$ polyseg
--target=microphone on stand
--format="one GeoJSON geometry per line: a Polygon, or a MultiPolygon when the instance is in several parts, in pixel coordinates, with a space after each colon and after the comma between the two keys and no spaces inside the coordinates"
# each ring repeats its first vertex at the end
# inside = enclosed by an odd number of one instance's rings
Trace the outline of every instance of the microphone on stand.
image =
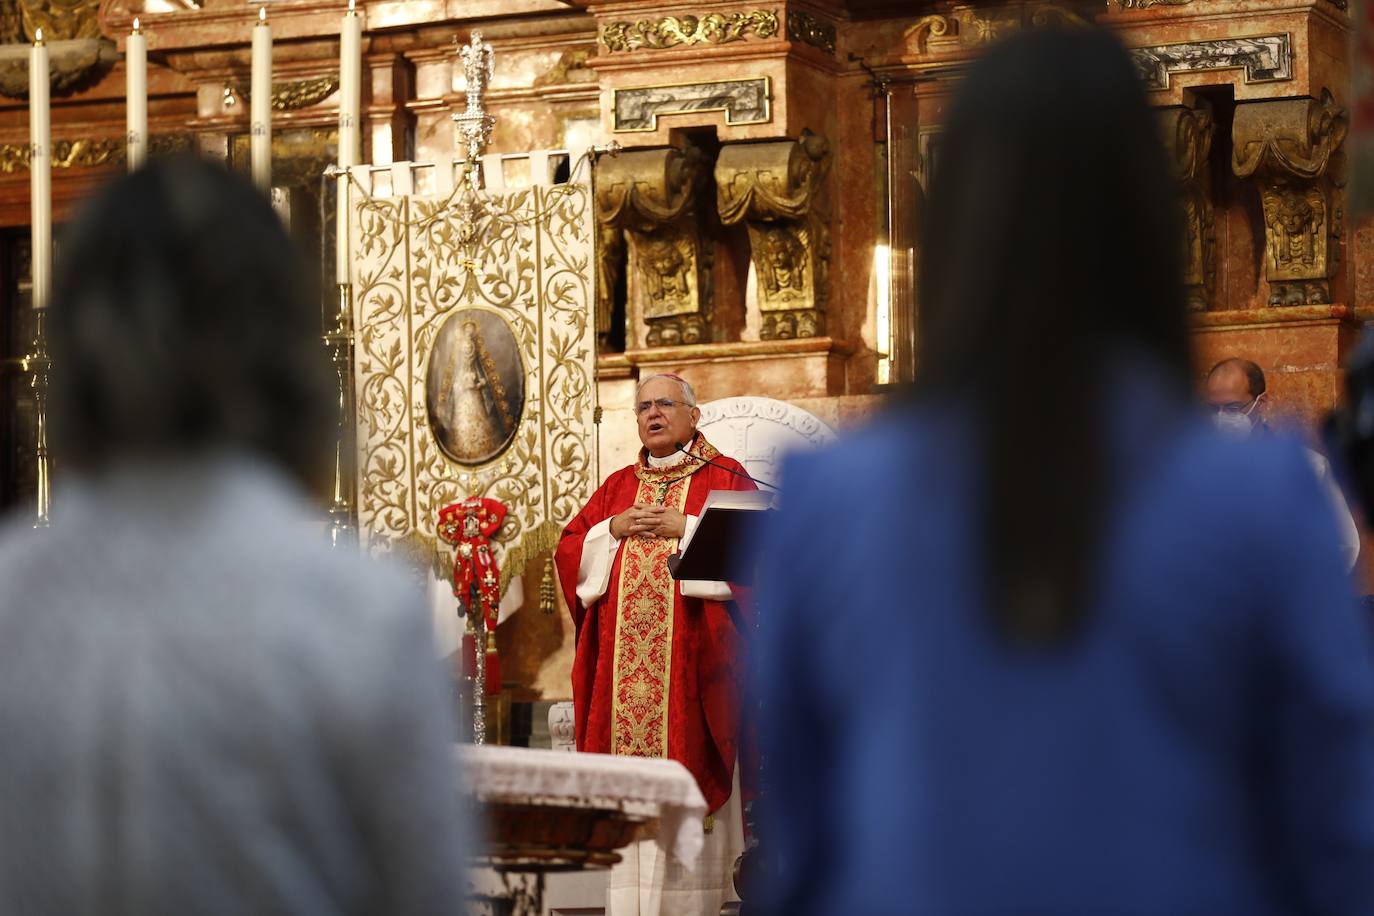
{"type": "Polygon", "coordinates": [[[756,484],[780,493],[780,488],[775,485],[754,477],[746,472],[740,471],[715,462],[705,457],[691,452],[684,443],[678,441],[675,445],[676,449],[689,457],[730,473],[750,480],[756,484]]]}

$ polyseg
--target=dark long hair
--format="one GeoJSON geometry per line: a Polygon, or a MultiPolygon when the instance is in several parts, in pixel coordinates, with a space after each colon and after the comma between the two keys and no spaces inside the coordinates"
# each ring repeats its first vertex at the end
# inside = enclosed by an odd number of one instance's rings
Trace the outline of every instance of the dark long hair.
{"type": "Polygon", "coordinates": [[[277,463],[307,482],[318,478],[331,446],[333,389],[320,335],[320,313],[303,262],[262,192],[220,167],[188,155],[158,160],[109,186],[91,201],[63,240],[48,325],[53,356],[52,423],[55,452],[65,465],[95,469],[127,458],[159,457],[228,448],[255,453],[277,463]]]}
{"type": "Polygon", "coordinates": [[[1068,638],[1079,627],[1091,598],[1095,543],[1111,505],[1112,484],[1102,426],[1109,365],[1127,353],[1150,362],[1186,397],[1191,371],[1182,274],[1181,210],[1166,165],[1159,129],[1128,57],[1116,40],[1097,28],[1032,30],[997,45],[975,64],[958,93],[941,136],[923,232],[917,391],[972,399],[980,437],[983,510],[992,609],[999,631],[1016,641],[1052,643],[1068,638]]]}

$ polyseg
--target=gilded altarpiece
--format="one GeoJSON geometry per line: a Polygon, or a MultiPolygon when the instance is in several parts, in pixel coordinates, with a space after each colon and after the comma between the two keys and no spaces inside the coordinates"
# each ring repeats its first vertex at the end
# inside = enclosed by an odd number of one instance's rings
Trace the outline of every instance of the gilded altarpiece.
{"type": "Polygon", "coordinates": [[[596,477],[594,435],[593,220],[589,186],[580,183],[541,185],[469,196],[461,180],[452,194],[376,196],[356,185],[351,230],[355,293],[355,379],[358,455],[358,523],[361,539],[372,551],[421,539],[445,557],[432,535],[439,508],[475,495],[499,500],[510,509],[492,542],[501,565],[502,587],[535,557],[553,547],[560,529],[590,497],[596,477]]]}

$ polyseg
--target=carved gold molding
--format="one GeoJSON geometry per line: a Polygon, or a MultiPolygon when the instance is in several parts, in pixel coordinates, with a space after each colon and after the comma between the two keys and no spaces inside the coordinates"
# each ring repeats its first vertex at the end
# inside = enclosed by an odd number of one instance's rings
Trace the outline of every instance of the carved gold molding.
{"type": "Polygon", "coordinates": [[[987,44],[1023,29],[1059,25],[1088,25],[1088,21],[1072,9],[1053,3],[1011,4],[1002,7],[956,6],[948,13],[930,14],[916,21],[903,35],[903,42],[912,53],[919,54],[954,51],[972,48],[987,44]]]}
{"type": "Polygon", "coordinates": [[[710,44],[723,44],[743,40],[751,35],[763,39],[771,38],[777,35],[779,25],[777,13],[770,10],[757,9],[749,12],[711,13],[699,17],[691,15],[662,17],[656,20],[642,19],[634,22],[620,21],[609,24],[602,30],[602,39],[608,50],[625,52],[646,49],[660,50],[681,45],[710,44]]]}
{"type": "MultiPolygon", "coordinates": [[[[126,137],[71,140],[61,139],[53,141],[51,162],[54,168],[87,168],[124,163],[126,153],[126,137]]],[[[20,144],[0,144],[0,173],[9,174],[29,170],[30,144],[20,144]]],[[[155,156],[190,149],[192,144],[191,136],[184,134],[155,135],[150,138],[151,154],[155,156]]]]}
{"type": "Polygon", "coordinates": [[[1210,108],[1204,105],[1197,108],[1175,106],[1156,110],[1170,167],[1179,187],[1185,227],[1185,283],[1189,308],[1200,311],[1207,309],[1215,283],[1215,240],[1214,215],[1211,199],[1211,172],[1209,159],[1215,126],[1210,108]]]}
{"type": "MultiPolygon", "coordinates": [[[[338,89],[339,80],[336,74],[303,80],[275,82],[272,85],[271,109],[275,111],[289,111],[301,109],[319,103],[338,89]]],[[[230,88],[233,93],[247,102],[252,101],[247,82],[234,82],[230,88]]]]}
{"type": "Polygon", "coordinates": [[[804,129],[799,140],[730,144],[722,148],[715,169],[718,209],[722,224],[746,223],[757,284],[756,297],[761,319],[760,337],[765,340],[813,337],[824,334],[830,257],[827,177],[832,159],[827,139],[804,129]]]}
{"type": "Polygon", "coordinates": [[[1338,267],[1343,215],[1339,189],[1344,183],[1343,143],[1348,129],[1348,113],[1336,104],[1330,92],[1324,89],[1320,99],[1289,99],[1243,103],[1237,106],[1232,128],[1233,151],[1232,166],[1237,177],[1254,180],[1259,190],[1264,215],[1266,276],[1270,285],[1269,306],[1325,304],[1331,301],[1329,280],[1338,267]]]}
{"type": "Polygon", "coordinates": [[[615,158],[601,160],[597,168],[597,219],[599,230],[597,328],[601,335],[609,331],[611,296],[621,263],[627,264],[628,313],[644,320],[648,347],[702,342],[710,340],[713,247],[700,231],[698,203],[708,167],[701,150],[688,145],[682,149],[673,148],[624,152],[615,158]]]}
{"type": "Polygon", "coordinates": [[[834,25],[816,18],[805,12],[792,10],[786,14],[786,27],[788,40],[799,41],[813,46],[831,55],[836,53],[837,33],[834,25]]]}
{"type": "Polygon", "coordinates": [[[1172,6],[1185,5],[1192,2],[1192,0],[1117,0],[1117,4],[1120,9],[1144,9],[1158,5],[1162,6],[1167,5],[1172,6]]]}

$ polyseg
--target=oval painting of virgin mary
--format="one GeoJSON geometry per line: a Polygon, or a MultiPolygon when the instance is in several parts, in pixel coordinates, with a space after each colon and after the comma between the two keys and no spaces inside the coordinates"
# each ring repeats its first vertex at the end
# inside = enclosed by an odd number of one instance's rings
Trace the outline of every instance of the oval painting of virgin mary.
{"type": "Polygon", "coordinates": [[[442,324],[430,352],[426,381],[427,414],[432,432],[443,453],[462,465],[479,465],[498,457],[508,446],[515,435],[524,406],[524,368],[517,342],[509,325],[499,315],[479,308],[455,311],[442,324]]]}

